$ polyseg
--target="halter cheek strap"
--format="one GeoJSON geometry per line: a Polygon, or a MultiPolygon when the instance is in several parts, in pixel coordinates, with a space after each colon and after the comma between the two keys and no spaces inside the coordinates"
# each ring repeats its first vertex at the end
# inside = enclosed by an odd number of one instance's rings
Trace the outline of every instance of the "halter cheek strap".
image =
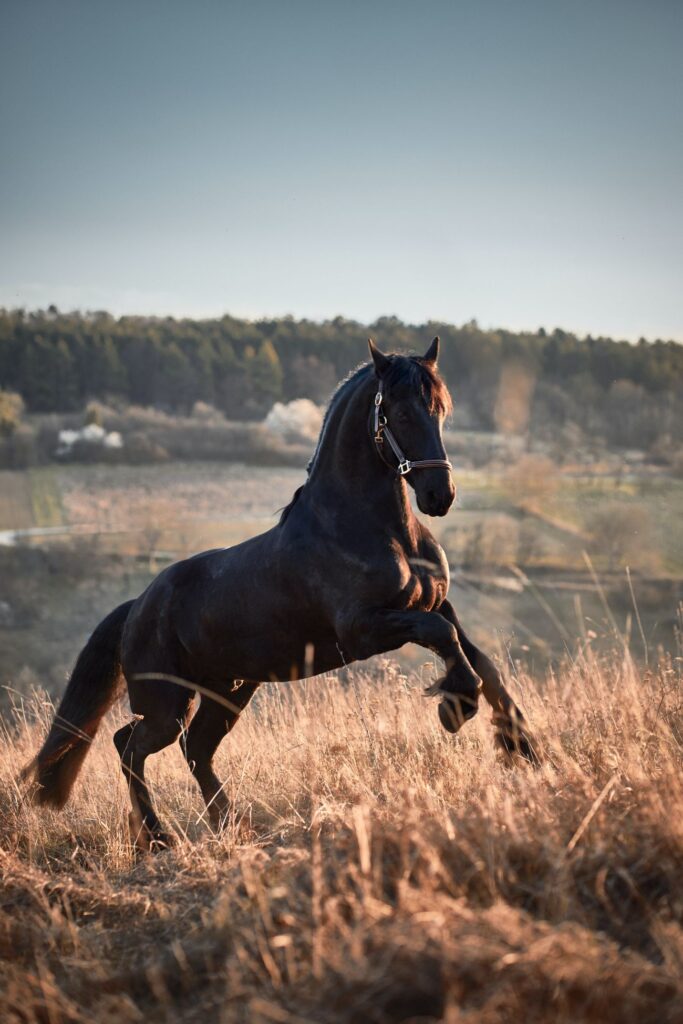
{"type": "Polygon", "coordinates": [[[450,461],[446,459],[429,459],[412,461],[406,458],[393,433],[389,428],[387,419],[383,412],[383,386],[380,380],[374,402],[374,442],[381,457],[385,463],[389,465],[384,453],[384,440],[386,439],[398,462],[398,466],[394,467],[399,476],[405,476],[414,469],[441,468],[453,469],[450,461]]]}

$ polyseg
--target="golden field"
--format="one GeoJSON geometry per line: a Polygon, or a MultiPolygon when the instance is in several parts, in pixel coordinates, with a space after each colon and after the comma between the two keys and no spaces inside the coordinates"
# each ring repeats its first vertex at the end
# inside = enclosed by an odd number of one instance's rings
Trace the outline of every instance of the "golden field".
{"type": "Polygon", "coordinates": [[[668,657],[642,675],[624,650],[598,661],[589,648],[555,675],[535,684],[515,672],[510,684],[547,751],[543,768],[507,763],[495,752],[487,708],[454,739],[440,730],[434,705],[421,692],[437,673],[435,664],[405,677],[393,662],[378,659],[348,673],[289,686],[264,686],[220,750],[219,771],[234,802],[235,819],[220,839],[210,833],[196,787],[177,747],[149,760],[149,775],[162,817],[178,836],[175,850],[136,860],[126,831],[127,795],[110,737],[125,710],[107,718],[64,813],[41,812],[27,804],[16,776],[38,747],[52,706],[38,694],[6,717],[0,749],[0,1020],[11,1022],[217,1021],[282,1022],[444,1021],[489,1024],[506,1022],[683,1022],[683,699],[679,661],[668,657]]]}

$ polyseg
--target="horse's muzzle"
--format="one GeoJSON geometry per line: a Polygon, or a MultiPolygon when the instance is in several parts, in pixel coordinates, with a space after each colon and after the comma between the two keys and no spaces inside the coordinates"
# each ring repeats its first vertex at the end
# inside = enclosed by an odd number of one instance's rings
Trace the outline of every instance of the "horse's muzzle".
{"type": "Polygon", "coordinates": [[[448,513],[455,499],[456,493],[455,483],[449,473],[448,482],[435,486],[426,486],[418,491],[416,487],[416,496],[418,508],[426,515],[433,517],[443,517],[448,513]]]}

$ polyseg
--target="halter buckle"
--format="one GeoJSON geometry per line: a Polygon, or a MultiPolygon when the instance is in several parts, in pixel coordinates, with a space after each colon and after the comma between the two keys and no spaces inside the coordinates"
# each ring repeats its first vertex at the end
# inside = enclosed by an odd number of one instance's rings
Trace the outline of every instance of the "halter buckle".
{"type": "Polygon", "coordinates": [[[374,439],[376,444],[380,445],[384,443],[383,432],[387,424],[386,416],[383,415],[380,410],[382,399],[382,392],[377,392],[375,399],[375,434],[374,439]]]}
{"type": "Polygon", "coordinates": [[[398,473],[400,476],[404,476],[408,474],[411,470],[412,466],[410,460],[406,459],[404,461],[400,462],[397,468],[398,473]]]}

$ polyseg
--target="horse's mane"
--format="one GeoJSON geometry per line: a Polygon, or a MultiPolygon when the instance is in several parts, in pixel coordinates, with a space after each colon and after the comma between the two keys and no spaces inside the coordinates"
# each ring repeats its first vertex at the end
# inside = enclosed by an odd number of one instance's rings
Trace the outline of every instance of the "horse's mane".
{"type": "MultiPolygon", "coordinates": [[[[391,355],[388,369],[383,379],[388,390],[399,384],[406,384],[420,391],[431,414],[438,411],[445,415],[451,414],[452,401],[445,383],[433,365],[416,356],[391,355]]],[[[309,478],[316,463],[331,415],[346,396],[360,380],[370,376],[374,366],[370,363],[363,363],[350,372],[338,385],[333,393],[324,416],[315,451],[307,466],[307,474],[309,478]]],[[[279,523],[284,523],[291,510],[299,498],[306,482],[295,491],[291,500],[282,510],[279,523]]]]}

